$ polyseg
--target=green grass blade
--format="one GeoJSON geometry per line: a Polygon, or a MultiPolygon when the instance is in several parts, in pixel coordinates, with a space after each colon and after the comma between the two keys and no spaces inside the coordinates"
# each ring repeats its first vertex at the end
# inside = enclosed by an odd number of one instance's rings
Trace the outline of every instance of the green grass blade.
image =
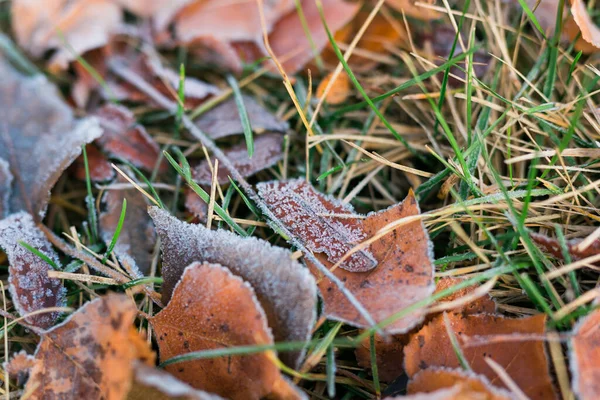
{"type": "Polygon", "coordinates": [[[127,202],[126,197],[123,200],[122,208],[118,223],[110,243],[106,252],[102,260],[102,264],[106,263],[107,259],[113,251],[121,232],[126,214],[127,202]]]}
{"type": "Polygon", "coordinates": [[[227,75],[227,81],[232,89],[234,100],[236,104],[240,118],[246,143],[249,158],[251,158],[254,152],[254,147],[253,134],[252,129],[247,111],[245,107],[243,97],[240,89],[236,79],[231,75],[227,75]]]}

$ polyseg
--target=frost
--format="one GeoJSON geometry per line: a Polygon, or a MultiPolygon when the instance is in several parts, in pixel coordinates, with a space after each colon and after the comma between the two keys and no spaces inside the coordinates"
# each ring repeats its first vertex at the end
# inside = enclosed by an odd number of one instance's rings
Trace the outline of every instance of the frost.
{"type": "MultiPolygon", "coordinates": [[[[315,191],[313,187],[301,179],[286,181],[275,181],[257,184],[257,188],[260,195],[273,212],[308,249],[316,253],[325,253],[331,263],[336,263],[352,249],[367,237],[352,207],[330,196],[326,196],[315,191]],[[347,214],[351,218],[343,218],[342,214],[347,214]]],[[[339,266],[344,269],[355,272],[368,271],[376,266],[377,262],[369,251],[363,250],[353,254],[339,266]]]]}
{"type": "MultiPolygon", "coordinates": [[[[43,253],[58,265],[61,265],[57,255],[53,250],[50,243],[36,227],[31,215],[24,212],[19,212],[0,221],[0,247],[8,254],[9,264],[9,288],[11,295],[19,314],[23,316],[34,311],[50,307],[60,307],[66,304],[66,291],[59,279],[50,279],[46,273],[53,268],[45,262],[18,243],[22,241],[43,253]]],[[[44,313],[27,318],[28,322],[34,325],[45,329],[51,327],[58,317],[59,313],[44,313]]]]}
{"type": "MultiPolygon", "coordinates": [[[[272,166],[283,157],[282,149],[283,139],[283,135],[276,133],[269,133],[255,137],[254,142],[254,151],[253,156],[249,159],[247,148],[245,143],[234,146],[223,152],[234,165],[242,176],[247,177],[272,166]]],[[[206,160],[205,160],[193,169],[193,177],[199,184],[210,186],[212,182],[212,177],[211,168],[206,160]]],[[[219,166],[217,177],[219,185],[223,185],[229,183],[228,177],[230,173],[226,168],[219,166]]],[[[214,160],[210,161],[214,166],[214,160]]]]}
{"type": "Polygon", "coordinates": [[[96,120],[91,118],[76,121],[69,106],[62,101],[56,88],[43,77],[24,77],[0,58],[0,118],[2,125],[0,132],[0,158],[8,164],[13,177],[13,188],[10,197],[8,213],[23,210],[28,211],[37,220],[41,220],[45,214],[50,190],[63,172],[77,157],[81,152],[81,145],[88,143],[101,135],[101,130],[96,120]]]}
{"type": "MultiPolygon", "coordinates": [[[[234,100],[232,99],[217,106],[204,114],[199,118],[195,120],[195,124],[212,139],[216,139],[243,133],[243,128],[241,123],[238,109],[234,100]]],[[[268,131],[285,132],[288,128],[287,122],[278,119],[254,100],[251,97],[243,96],[244,103],[250,122],[252,129],[256,132],[268,131]]]]}
{"type": "Polygon", "coordinates": [[[0,158],[0,219],[4,218],[7,213],[9,205],[9,198],[12,179],[12,175],[10,172],[8,163],[0,158]]]}
{"type": "MultiPolygon", "coordinates": [[[[301,341],[309,339],[316,316],[316,289],[315,282],[308,270],[292,259],[289,251],[271,245],[267,242],[254,238],[242,238],[230,232],[221,230],[213,231],[199,225],[192,225],[181,221],[159,208],[152,207],[149,211],[161,241],[163,260],[162,274],[164,279],[163,296],[166,302],[170,299],[175,285],[188,265],[195,261],[201,261],[220,264],[227,267],[234,274],[240,277],[252,285],[266,313],[276,341],[301,341]]],[[[282,359],[294,367],[302,356],[297,353],[288,353],[283,355],[282,359]]]]}

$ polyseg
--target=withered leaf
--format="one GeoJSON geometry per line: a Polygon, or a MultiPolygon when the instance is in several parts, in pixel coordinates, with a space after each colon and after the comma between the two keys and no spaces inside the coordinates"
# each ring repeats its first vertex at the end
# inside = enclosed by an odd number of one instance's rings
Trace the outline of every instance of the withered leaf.
{"type": "Polygon", "coordinates": [[[600,29],[593,21],[587,11],[586,3],[582,0],[571,0],[571,12],[573,16],[573,19],[581,31],[581,38],[598,49],[600,48],[600,29]]]}
{"type": "MultiPolygon", "coordinates": [[[[217,264],[199,263],[195,262],[185,269],[168,306],[150,320],[156,333],[161,361],[178,355],[195,351],[246,345],[263,345],[273,343],[273,337],[267,323],[266,316],[251,286],[240,278],[234,275],[226,268],[217,264]]],[[[193,387],[235,399],[258,399],[268,396],[272,398],[300,398],[300,394],[292,395],[296,391],[284,380],[272,358],[272,353],[267,352],[249,355],[202,359],[166,366],[166,370],[193,387]]]]}
{"type": "MultiPolygon", "coordinates": [[[[479,297],[459,308],[451,310],[456,313],[472,314],[485,313],[494,314],[496,311],[497,304],[496,303],[489,294],[479,297]]],[[[439,302],[451,302],[468,296],[479,287],[479,284],[475,284],[459,290],[439,300],[439,302]]],[[[436,291],[433,293],[437,293],[457,285],[464,281],[464,278],[452,277],[445,277],[436,282],[436,291]]]]}
{"type": "Polygon", "coordinates": [[[31,370],[35,364],[35,358],[31,355],[27,354],[23,349],[20,352],[11,357],[9,361],[3,364],[5,369],[8,374],[10,378],[15,380],[19,386],[25,383],[28,377],[31,370]]]}
{"type": "Polygon", "coordinates": [[[196,0],[154,0],[150,1],[144,0],[117,0],[120,4],[133,13],[141,17],[152,18],[153,25],[158,32],[160,32],[164,30],[172,19],[185,5],[196,0]]]}
{"type": "Polygon", "coordinates": [[[600,395],[600,311],[596,310],[582,319],[573,329],[573,336],[570,343],[571,350],[570,357],[570,365],[573,378],[573,388],[579,399],[584,400],[588,400],[597,399],[600,395]]]}
{"type": "Polygon", "coordinates": [[[208,204],[203,200],[190,188],[186,188],[184,194],[185,192],[185,207],[187,211],[194,217],[195,221],[206,221],[208,210],[208,204]]]}
{"type": "MultiPolygon", "coordinates": [[[[268,133],[259,135],[254,138],[254,146],[255,150],[251,158],[248,155],[247,147],[245,143],[238,144],[229,149],[223,151],[228,159],[232,161],[237,170],[245,177],[250,176],[260,171],[270,167],[283,158],[283,135],[276,133],[268,133]]],[[[210,186],[212,182],[212,173],[208,161],[204,160],[192,170],[192,175],[195,181],[202,185],[210,186]]],[[[230,171],[224,167],[219,166],[217,176],[218,184],[223,185],[229,183],[230,171]]],[[[213,167],[215,162],[211,160],[213,167]]]]}
{"type": "MultiPolygon", "coordinates": [[[[341,72],[337,77],[332,86],[325,99],[329,104],[334,105],[340,104],[347,100],[347,99],[351,93],[351,88],[350,81],[347,74],[341,72]]],[[[316,97],[320,99],[325,95],[325,90],[333,76],[333,72],[331,72],[320,82],[317,88],[316,97]]]]}
{"type": "MultiPolygon", "coordinates": [[[[114,251],[126,268],[133,276],[138,277],[145,275],[150,271],[156,239],[156,234],[151,220],[147,213],[148,203],[144,195],[134,188],[120,190],[108,190],[102,198],[107,211],[101,213],[99,220],[102,238],[107,245],[111,242],[118,225],[122,209],[123,199],[127,200],[126,214],[114,251]]],[[[116,182],[125,184],[127,181],[120,175],[116,182]]]]}
{"type": "MultiPolygon", "coordinates": [[[[24,212],[18,212],[0,221],[0,248],[4,249],[9,258],[9,290],[14,304],[20,315],[24,316],[34,311],[50,307],[60,307],[66,304],[66,291],[59,279],[50,279],[47,272],[53,268],[18,242],[24,242],[44,254],[58,265],[61,265],[57,255],[44,235],[36,226],[31,215],[24,212]]],[[[51,327],[60,315],[56,312],[38,314],[27,318],[27,322],[44,329],[51,327]]]]}
{"type": "Polygon", "coordinates": [[[132,325],[137,313],[136,305],[125,295],[110,294],[87,303],[62,323],[45,333],[35,353],[35,364],[31,372],[25,391],[31,394],[31,398],[48,399],[58,398],[65,399],[123,399],[129,391],[133,374],[134,361],[138,360],[148,363],[154,363],[153,354],[132,325]]]}
{"type": "MultiPolygon", "coordinates": [[[[24,210],[29,212],[37,222],[43,218],[48,203],[50,190],[63,172],[77,157],[81,152],[81,146],[101,136],[101,130],[94,119],[75,120],[72,111],[60,98],[57,89],[42,76],[25,77],[12,68],[4,59],[0,57],[0,113],[2,124],[0,131],[0,158],[7,162],[13,178],[9,204],[8,213],[24,210]]],[[[6,197],[3,192],[0,197],[6,197]]]]}
{"type": "Polygon", "coordinates": [[[0,220],[5,217],[8,213],[9,203],[9,198],[12,180],[13,179],[9,169],[9,163],[1,159],[0,160],[0,220]]]}
{"type": "MultiPolygon", "coordinates": [[[[218,105],[195,120],[196,125],[206,134],[213,139],[217,139],[229,136],[243,133],[243,126],[242,126],[238,109],[234,100],[230,99],[218,105]]],[[[256,132],[260,133],[264,131],[285,132],[288,128],[288,123],[280,120],[249,96],[243,95],[243,100],[250,122],[252,129],[256,132]]]]}
{"type": "MultiPolygon", "coordinates": [[[[387,4],[399,12],[406,14],[408,16],[425,21],[440,18],[443,14],[437,11],[424,7],[416,5],[414,0],[386,0],[387,4]]],[[[436,0],[427,0],[422,3],[435,4],[436,0]]]]}
{"type": "MultiPolygon", "coordinates": [[[[97,110],[95,114],[104,130],[104,135],[97,140],[98,144],[109,154],[115,157],[121,158],[129,162],[139,168],[143,168],[150,171],[154,169],[159,158],[160,148],[141,125],[137,124],[134,116],[127,108],[112,104],[108,104],[97,110]]],[[[163,172],[168,169],[166,163],[164,162],[160,164],[160,171],[163,172]]]]}
{"type": "MultiPolygon", "coordinates": [[[[107,158],[103,153],[94,146],[87,146],[86,150],[88,161],[90,179],[95,182],[102,182],[111,180],[115,176],[115,172],[107,158]]],[[[86,180],[85,164],[82,155],[73,163],[74,172],[77,179],[84,181],[86,180]]]]}
{"type": "MultiPolygon", "coordinates": [[[[220,264],[252,285],[265,312],[276,341],[298,341],[309,340],[316,316],[316,288],[314,280],[308,270],[291,258],[291,253],[287,250],[273,246],[267,242],[253,237],[242,238],[230,232],[222,230],[212,231],[200,225],[191,225],[179,220],[158,207],[152,207],[149,211],[161,241],[163,264],[162,268],[163,284],[163,301],[168,302],[177,283],[186,267],[193,262],[198,261],[220,264]]],[[[282,360],[292,366],[296,366],[303,354],[295,352],[282,354],[282,360]]]]}
{"type": "MultiPolygon", "coordinates": [[[[516,337],[514,341],[479,341],[460,347],[473,372],[484,375],[495,385],[505,386],[490,366],[486,363],[485,358],[489,357],[503,367],[511,378],[531,400],[557,398],[548,369],[548,360],[545,352],[544,343],[537,338],[530,340],[518,340],[516,337]]],[[[421,370],[433,366],[456,368],[460,365],[452,347],[444,321],[443,315],[439,315],[413,336],[405,349],[405,371],[411,377],[421,370]]],[[[546,316],[542,314],[526,318],[514,319],[485,314],[470,315],[462,314],[447,314],[452,329],[457,338],[493,335],[544,335],[546,316]]]]}
{"type": "MultiPolygon", "coordinates": [[[[577,246],[581,243],[582,239],[573,239],[566,242],[567,250],[573,261],[576,261],[596,255],[600,253],[600,239],[593,242],[585,249],[581,249],[577,246]]],[[[563,260],[562,248],[558,239],[549,237],[545,235],[536,233],[530,233],[531,238],[545,251],[557,258],[563,260]]]]}
{"type": "MultiPolygon", "coordinates": [[[[319,194],[309,185],[300,179],[286,182],[270,182],[257,185],[260,194],[274,214],[298,237],[303,240],[312,251],[329,250],[328,254],[317,253],[317,257],[328,269],[334,267],[329,255],[336,254],[336,260],[360,241],[373,237],[377,232],[388,224],[406,217],[419,216],[419,207],[412,191],[403,202],[378,213],[369,214],[366,218],[353,213],[352,208],[331,197],[319,194]],[[328,226],[334,226],[339,235],[333,236],[328,226]],[[351,239],[345,243],[340,233],[351,239]],[[315,247],[315,238],[321,240],[315,247]]],[[[366,272],[353,272],[338,267],[333,272],[365,307],[377,322],[384,320],[404,308],[431,295],[434,290],[431,243],[421,221],[416,219],[403,224],[372,243],[365,254],[371,254],[377,264],[375,268],[366,272]]],[[[325,304],[325,313],[328,317],[360,327],[370,326],[353,306],[331,281],[323,276],[312,263],[307,262],[319,285],[320,292],[325,304]]],[[[424,318],[424,310],[419,309],[385,327],[388,333],[405,333],[424,318]]]]}

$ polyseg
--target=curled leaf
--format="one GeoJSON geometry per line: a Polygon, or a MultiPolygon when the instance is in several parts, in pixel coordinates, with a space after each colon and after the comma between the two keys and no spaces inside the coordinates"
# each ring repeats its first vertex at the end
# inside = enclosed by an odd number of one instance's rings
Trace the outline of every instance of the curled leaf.
{"type": "MultiPolygon", "coordinates": [[[[314,281],[309,272],[296,261],[292,259],[289,251],[271,245],[267,242],[256,238],[242,238],[230,232],[221,230],[213,231],[199,225],[193,225],[180,221],[163,210],[153,207],[149,211],[161,241],[163,257],[163,299],[167,303],[187,264],[197,261],[221,264],[250,284],[256,293],[261,304],[265,311],[276,341],[302,341],[309,339],[316,316],[316,289],[314,281]]],[[[303,354],[295,352],[283,354],[282,360],[295,367],[303,354]]]]}
{"type": "MultiPolygon", "coordinates": [[[[4,249],[9,258],[9,289],[13,303],[21,316],[50,307],[63,307],[66,303],[66,291],[60,280],[48,278],[48,272],[53,269],[47,262],[20,244],[25,243],[46,256],[57,265],[61,264],[51,245],[41,231],[37,228],[31,215],[24,212],[18,212],[0,221],[0,248],[4,249]]],[[[26,318],[27,322],[44,329],[49,328],[54,324],[59,316],[57,312],[39,314],[26,318]]]]}
{"type": "Polygon", "coordinates": [[[570,343],[571,350],[570,359],[570,365],[573,378],[573,388],[579,399],[586,400],[597,399],[600,395],[600,311],[595,311],[580,320],[573,330],[573,336],[570,343]]]}
{"type": "MultiPolygon", "coordinates": [[[[473,372],[484,375],[494,384],[503,386],[502,382],[485,360],[489,357],[502,366],[510,377],[530,399],[551,399],[556,397],[548,368],[548,362],[543,343],[538,337],[531,340],[520,340],[515,336],[514,340],[493,341],[493,335],[544,335],[546,316],[542,314],[520,319],[513,319],[485,314],[470,315],[458,314],[446,314],[450,321],[450,327],[458,339],[479,336],[492,336],[489,341],[483,340],[461,346],[464,356],[473,372]]],[[[453,349],[444,320],[443,315],[439,315],[413,336],[405,349],[405,372],[412,377],[421,370],[434,366],[454,368],[460,367],[459,361],[453,349]]]]}
{"type": "MultiPolygon", "coordinates": [[[[195,351],[246,345],[263,345],[273,343],[273,337],[267,325],[266,316],[251,286],[225,268],[217,264],[194,263],[185,269],[169,303],[164,309],[150,320],[157,336],[161,360],[167,360],[175,356],[195,351]]],[[[234,399],[258,399],[268,396],[272,398],[300,398],[300,394],[292,395],[295,391],[283,378],[273,360],[271,352],[238,356],[233,356],[196,360],[168,365],[165,369],[178,378],[194,387],[234,399]]]]}
{"type": "Polygon", "coordinates": [[[133,367],[136,360],[148,363],[153,363],[153,354],[132,325],[137,313],[136,305],[124,295],[111,294],[90,301],[62,323],[45,333],[35,353],[35,363],[25,390],[32,398],[91,399],[122,399],[129,391],[133,374],[133,367]]]}

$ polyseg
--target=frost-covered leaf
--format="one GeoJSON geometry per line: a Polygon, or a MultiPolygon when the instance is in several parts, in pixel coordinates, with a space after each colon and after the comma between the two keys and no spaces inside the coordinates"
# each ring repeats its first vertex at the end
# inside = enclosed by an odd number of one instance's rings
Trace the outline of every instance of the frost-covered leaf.
{"type": "MultiPolygon", "coordinates": [[[[276,342],[308,340],[315,321],[316,297],[316,288],[314,280],[307,269],[291,258],[291,253],[287,250],[273,246],[265,241],[253,237],[242,238],[230,232],[222,230],[212,231],[200,225],[191,225],[179,220],[158,207],[152,207],[149,211],[161,241],[163,264],[162,268],[163,284],[163,301],[168,302],[171,297],[174,287],[179,280],[184,269],[193,262],[197,261],[221,264],[252,285],[265,311],[276,342]]],[[[281,358],[291,366],[295,366],[301,357],[301,353],[283,353],[281,358]]]]}
{"type": "MultiPolygon", "coordinates": [[[[111,242],[118,225],[122,209],[123,199],[127,200],[126,212],[124,221],[114,251],[122,263],[129,267],[125,269],[132,272],[133,276],[139,277],[149,273],[153,257],[153,252],[156,242],[156,235],[152,221],[148,215],[147,209],[149,204],[145,196],[134,188],[120,190],[114,189],[106,191],[102,200],[107,210],[100,214],[99,222],[102,238],[107,245],[111,242]]],[[[125,184],[127,181],[120,175],[116,182],[125,184]]]]}
{"type": "MultiPolygon", "coordinates": [[[[94,146],[87,146],[86,151],[88,160],[90,179],[95,182],[101,182],[108,181],[114,178],[115,172],[107,158],[99,149],[94,146]]],[[[72,167],[76,178],[82,181],[86,180],[85,162],[84,164],[83,155],[75,160],[72,167]]]]}
{"type": "MultiPolygon", "coordinates": [[[[156,333],[161,361],[167,360],[175,356],[195,351],[246,345],[264,345],[273,343],[273,337],[267,323],[267,318],[251,286],[222,265],[196,262],[185,269],[168,306],[150,320],[156,333]]],[[[264,397],[284,399],[301,398],[294,388],[285,380],[269,354],[267,352],[240,356],[232,356],[197,360],[167,365],[166,370],[193,387],[215,393],[233,399],[259,399],[264,397]]]]}
{"type": "MultiPolygon", "coordinates": [[[[459,308],[451,310],[455,313],[473,314],[484,313],[495,314],[497,305],[496,303],[488,293],[484,295],[476,298],[459,308]]],[[[479,284],[475,284],[459,290],[439,300],[439,302],[450,302],[469,297],[479,286],[479,284]]],[[[464,278],[452,277],[446,277],[439,280],[436,284],[436,294],[459,284],[465,280],[464,278]]]]}
{"type": "MultiPolygon", "coordinates": [[[[268,133],[254,137],[254,152],[251,158],[248,156],[248,152],[246,144],[242,143],[232,147],[224,152],[228,159],[232,161],[237,170],[245,177],[251,176],[260,171],[270,167],[283,158],[283,135],[276,133],[268,133]]],[[[195,181],[202,185],[210,186],[212,181],[212,175],[211,168],[206,160],[204,160],[192,170],[192,175],[195,181]]],[[[218,183],[222,185],[229,183],[230,171],[220,165],[217,175],[218,183]]],[[[213,167],[215,160],[211,160],[213,167]]]]}
{"type": "MultiPolygon", "coordinates": [[[[213,139],[217,139],[229,136],[243,133],[243,127],[240,118],[239,111],[234,100],[232,99],[218,105],[195,120],[196,125],[206,134],[213,139]]],[[[286,121],[281,121],[250,97],[244,95],[243,98],[245,107],[253,130],[259,133],[266,131],[284,132],[288,129],[288,125],[286,121]]]]}
{"type": "MultiPolygon", "coordinates": [[[[316,253],[317,258],[328,268],[334,267],[329,254],[336,254],[336,261],[356,244],[372,237],[387,224],[406,218],[418,216],[420,210],[412,192],[403,202],[378,213],[369,214],[366,218],[354,213],[352,207],[331,197],[320,194],[300,179],[286,182],[270,182],[257,185],[260,194],[274,214],[301,240],[313,251],[321,251],[326,248],[329,253],[316,253]],[[314,246],[314,238],[320,239],[319,247],[314,246]],[[351,238],[346,243],[343,237],[351,238]]],[[[345,286],[369,312],[376,322],[382,321],[404,308],[430,296],[434,290],[431,244],[427,233],[421,221],[417,219],[403,224],[372,243],[365,254],[370,254],[376,262],[375,268],[366,272],[350,272],[348,266],[334,269],[333,273],[343,282],[345,286]]],[[[322,275],[311,262],[307,261],[312,273],[317,279],[325,307],[325,313],[328,317],[360,327],[370,326],[333,282],[322,275]]],[[[397,320],[386,327],[387,333],[405,333],[424,318],[424,309],[419,309],[397,320]]]]}
{"type": "MultiPolygon", "coordinates": [[[[566,241],[567,250],[573,261],[581,260],[595,255],[600,254],[600,238],[594,241],[584,249],[580,249],[578,245],[582,242],[582,239],[574,239],[566,241]]],[[[530,235],[534,242],[535,242],[546,252],[561,260],[563,259],[562,249],[559,241],[555,238],[551,238],[545,235],[536,233],[531,233],[530,235]]]]}
{"type": "MultiPolygon", "coordinates": [[[[275,215],[283,221],[295,236],[302,240],[307,248],[316,253],[325,253],[329,262],[336,263],[354,247],[367,238],[367,234],[362,227],[362,222],[356,216],[351,206],[333,198],[324,195],[318,192],[304,180],[298,179],[285,182],[274,181],[265,183],[259,183],[257,187],[259,194],[271,208],[275,215]]],[[[355,272],[372,270],[377,264],[370,251],[362,250],[349,257],[340,267],[346,270],[355,272]]]]}
{"type": "MultiPolygon", "coordinates": [[[[467,315],[463,314],[448,314],[451,329],[459,340],[463,337],[490,336],[489,340],[482,339],[461,348],[465,358],[473,372],[484,375],[495,384],[502,385],[502,381],[484,359],[488,357],[498,363],[529,398],[533,400],[554,399],[556,395],[548,369],[548,362],[543,341],[536,337],[531,340],[524,340],[516,337],[512,340],[493,341],[493,335],[520,335],[521,337],[529,335],[542,336],[545,332],[546,315],[541,314],[526,318],[514,319],[486,314],[467,315]]],[[[411,378],[421,370],[435,366],[440,367],[459,368],[460,364],[452,346],[444,320],[443,315],[439,315],[413,336],[405,349],[405,371],[411,378]]]]}
{"type": "Polygon", "coordinates": [[[0,160],[0,220],[5,217],[8,213],[10,195],[12,179],[13,179],[9,169],[9,163],[1,159],[0,160]]]}
{"type": "Polygon", "coordinates": [[[584,400],[590,400],[600,398],[600,311],[596,310],[580,320],[573,330],[573,336],[570,343],[571,352],[570,355],[570,365],[573,378],[573,388],[579,399],[584,400]]]}
{"type": "Polygon", "coordinates": [[[195,389],[166,372],[160,369],[151,367],[141,363],[136,363],[134,371],[134,378],[132,387],[126,399],[128,400],[223,400],[220,396],[195,389]]]}
{"type": "Polygon", "coordinates": [[[16,381],[19,386],[25,383],[28,377],[31,370],[35,364],[35,358],[31,355],[27,354],[23,349],[20,352],[12,356],[9,361],[3,364],[4,367],[10,378],[16,381]]]}
{"type": "Polygon", "coordinates": [[[148,363],[154,363],[154,354],[132,325],[137,313],[135,305],[126,295],[111,294],[98,298],[86,304],[62,323],[44,334],[35,354],[35,363],[25,389],[34,399],[122,399],[130,391],[134,362],[138,360],[148,363]]]}
{"type": "MultiPolygon", "coordinates": [[[[25,248],[18,242],[23,242],[45,255],[57,265],[61,264],[51,245],[43,234],[36,226],[31,215],[24,212],[18,212],[0,221],[0,247],[8,254],[9,264],[9,288],[13,302],[20,315],[24,316],[34,311],[50,307],[59,307],[64,306],[66,301],[65,297],[66,291],[60,279],[50,279],[47,272],[53,268],[42,259],[25,248]]],[[[26,318],[27,322],[44,329],[51,327],[59,316],[57,312],[43,313],[26,318]]]]}
{"type": "MultiPolygon", "coordinates": [[[[122,158],[139,168],[143,168],[150,171],[154,169],[159,158],[160,148],[141,125],[137,124],[134,116],[127,108],[112,104],[108,104],[97,110],[95,114],[104,130],[104,134],[97,141],[100,146],[109,154],[114,157],[122,158]]],[[[168,169],[167,164],[164,162],[160,164],[160,171],[164,172],[168,169]]]]}
{"type": "Polygon", "coordinates": [[[0,158],[8,163],[13,179],[8,213],[24,210],[32,214],[37,221],[43,218],[48,202],[50,190],[63,172],[81,152],[81,146],[101,136],[101,130],[94,119],[75,120],[71,109],[62,101],[56,88],[42,76],[26,77],[17,72],[0,56],[0,118],[2,125],[0,132],[0,158]]]}

